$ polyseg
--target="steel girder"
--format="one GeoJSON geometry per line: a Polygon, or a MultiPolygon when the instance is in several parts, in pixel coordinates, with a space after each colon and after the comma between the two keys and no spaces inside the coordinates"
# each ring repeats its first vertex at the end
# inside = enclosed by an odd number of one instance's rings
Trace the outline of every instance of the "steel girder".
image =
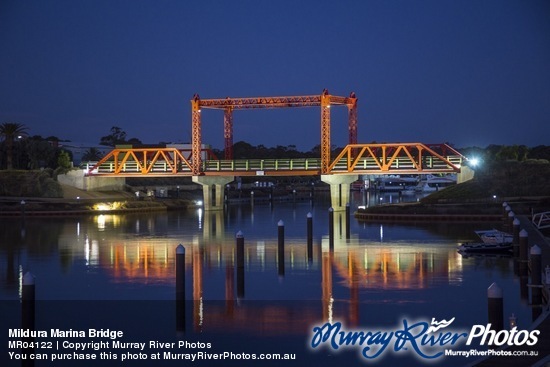
{"type": "Polygon", "coordinates": [[[192,169],[193,175],[200,175],[201,171],[201,144],[202,146],[201,137],[201,112],[200,97],[196,93],[192,101],[191,99],[192,111],[192,169]]]}
{"type": "Polygon", "coordinates": [[[224,111],[224,144],[225,160],[233,160],[233,124],[232,107],[227,107],[224,111]]]}
{"type": "Polygon", "coordinates": [[[321,96],[321,173],[326,175],[329,171],[329,168],[331,156],[330,135],[330,97],[326,88],[321,96]]]}
{"type": "Polygon", "coordinates": [[[229,107],[233,109],[275,108],[300,107],[310,107],[321,106],[321,102],[322,96],[328,97],[330,105],[346,105],[350,106],[356,104],[356,98],[354,92],[348,97],[335,96],[328,94],[328,90],[324,89],[322,95],[296,96],[264,97],[239,98],[207,99],[199,99],[200,108],[213,109],[225,109],[229,107]]]}
{"type": "MultiPolygon", "coordinates": [[[[299,96],[261,97],[241,98],[201,99],[196,94],[192,101],[192,109],[193,151],[200,151],[201,140],[200,112],[202,108],[224,110],[224,134],[225,158],[230,160],[233,156],[233,127],[232,110],[237,109],[272,108],[305,107],[321,106],[321,159],[323,163],[322,168],[323,173],[327,173],[330,162],[330,106],[348,106],[349,143],[357,143],[357,99],[353,92],[347,97],[330,95],[325,88],[321,95],[299,96]]],[[[193,160],[193,174],[200,174],[200,156],[198,160],[193,160]]]]}
{"type": "Polygon", "coordinates": [[[357,144],[357,99],[353,91],[350,95],[348,106],[348,121],[349,139],[348,144],[357,144]]]}

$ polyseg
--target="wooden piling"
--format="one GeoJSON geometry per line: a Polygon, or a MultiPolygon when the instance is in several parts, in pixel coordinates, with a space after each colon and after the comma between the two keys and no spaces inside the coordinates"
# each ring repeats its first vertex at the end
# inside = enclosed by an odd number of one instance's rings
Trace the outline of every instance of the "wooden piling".
{"type": "Polygon", "coordinates": [[[35,324],[35,279],[34,275],[29,272],[24,274],[22,281],[22,294],[21,298],[22,314],[22,328],[25,329],[34,330],[35,324]]]}
{"type": "Polygon", "coordinates": [[[505,230],[508,231],[512,231],[513,227],[513,222],[515,218],[515,214],[512,210],[508,213],[508,217],[506,222],[505,223],[505,230]]]}
{"type": "Polygon", "coordinates": [[[530,250],[530,263],[531,275],[530,273],[531,279],[531,285],[540,286],[542,285],[542,253],[541,248],[537,245],[533,245],[530,250]]]}
{"type": "Polygon", "coordinates": [[[238,299],[244,298],[245,294],[244,266],[244,236],[242,232],[238,231],[236,235],[236,242],[237,264],[237,295],[238,299]]]}
{"type": "Polygon", "coordinates": [[[181,300],[185,300],[185,249],[183,245],[179,244],[176,249],[176,300],[180,301],[181,300]]]}
{"type": "Polygon", "coordinates": [[[542,282],[542,252],[540,247],[536,245],[531,247],[529,260],[530,266],[530,277],[532,316],[533,321],[537,319],[542,313],[542,291],[543,287],[542,282]]]}
{"type": "MultiPolygon", "coordinates": [[[[35,330],[35,277],[29,272],[24,274],[22,281],[21,309],[22,313],[22,329],[29,330],[35,330]]],[[[34,344],[35,338],[33,337],[29,337],[23,339],[27,346],[22,348],[21,352],[25,358],[22,361],[21,365],[24,367],[34,367],[34,360],[32,356],[35,352],[34,344]]]]}
{"type": "Polygon", "coordinates": [[[278,223],[278,273],[280,276],[284,276],[285,270],[284,261],[285,263],[284,244],[284,223],[281,219],[278,223]]]}
{"type": "Polygon", "coordinates": [[[498,331],[503,330],[504,326],[503,298],[502,290],[496,283],[492,283],[487,291],[488,303],[488,321],[491,325],[491,329],[498,331]]]}
{"type": "Polygon", "coordinates": [[[183,245],[179,244],[176,248],[176,330],[178,334],[184,334],[186,328],[185,295],[185,249],[183,245]]]}

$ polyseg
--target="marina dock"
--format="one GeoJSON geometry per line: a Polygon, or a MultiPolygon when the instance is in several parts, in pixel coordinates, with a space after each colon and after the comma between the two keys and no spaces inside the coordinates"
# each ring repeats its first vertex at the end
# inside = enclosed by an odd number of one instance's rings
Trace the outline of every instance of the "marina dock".
{"type": "MultiPolygon", "coordinates": [[[[531,346],[526,345],[520,346],[515,346],[499,349],[496,351],[525,352],[529,354],[537,352],[537,355],[515,356],[498,356],[488,357],[470,364],[470,366],[483,367],[510,367],[515,366],[550,367],[550,307],[548,301],[548,293],[550,285],[543,273],[543,297],[546,301],[542,308],[542,313],[533,323],[530,330],[539,330],[538,341],[535,345],[531,346]]],[[[541,253],[543,271],[546,266],[550,264],[550,241],[541,234],[526,215],[520,215],[516,217],[520,222],[520,228],[527,231],[529,247],[536,245],[541,248],[542,254],[541,253]]],[[[535,304],[531,307],[538,307],[535,304]]]]}

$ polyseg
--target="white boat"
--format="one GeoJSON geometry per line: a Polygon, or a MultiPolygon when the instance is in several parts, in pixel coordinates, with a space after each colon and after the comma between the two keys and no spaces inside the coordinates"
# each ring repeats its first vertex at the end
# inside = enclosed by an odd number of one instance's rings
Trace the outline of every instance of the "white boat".
{"type": "Polygon", "coordinates": [[[403,195],[415,195],[416,193],[415,187],[407,186],[407,187],[401,191],[402,196],[403,195]]]}
{"type": "Polygon", "coordinates": [[[474,231],[480,238],[484,243],[493,244],[499,244],[503,243],[510,244],[513,242],[513,235],[496,229],[492,229],[490,230],[486,230],[474,231]]]}
{"type": "Polygon", "coordinates": [[[416,191],[421,192],[435,192],[455,184],[457,183],[456,175],[435,176],[430,174],[425,177],[425,178],[421,180],[415,188],[416,191]]]}
{"type": "Polygon", "coordinates": [[[512,250],[512,243],[488,243],[482,242],[480,243],[464,243],[458,247],[458,251],[462,253],[506,253],[512,250]]]}

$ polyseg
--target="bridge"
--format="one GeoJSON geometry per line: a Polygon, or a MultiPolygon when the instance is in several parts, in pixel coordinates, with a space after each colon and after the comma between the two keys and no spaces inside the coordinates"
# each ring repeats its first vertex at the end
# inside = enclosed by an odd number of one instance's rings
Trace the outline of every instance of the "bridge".
{"type": "Polygon", "coordinates": [[[87,170],[86,176],[123,177],[145,176],[150,177],[163,177],[192,176],[194,182],[203,185],[204,202],[207,209],[221,209],[221,198],[224,185],[234,180],[235,176],[298,176],[319,175],[323,181],[331,185],[332,204],[335,210],[343,210],[349,197],[349,184],[358,179],[359,174],[426,174],[460,172],[466,158],[448,144],[399,143],[381,143],[357,144],[357,98],[353,92],[347,97],[330,95],[325,88],[321,95],[298,96],[209,99],[202,99],[196,94],[191,101],[192,113],[192,138],[191,149],[182,149],[177,147],[115,148],[102,159],[87,170]],[[232,112],[239,109],[286,108],[292,107],[321,107],[321,153],[319,158],[279,159],[252,158],[248,159],[233,159],[233,119],[232,112]],[[203,109],[224,110],[224,159],[219,159],[202,146],[202,130],[201,117],[203,109]],[[349,142],[332,160],[330,136],[331,107],[346,106],[348,110],[348,122],[349,142]],[[216,189],[212,197],[212,187],[216,189]]]}

